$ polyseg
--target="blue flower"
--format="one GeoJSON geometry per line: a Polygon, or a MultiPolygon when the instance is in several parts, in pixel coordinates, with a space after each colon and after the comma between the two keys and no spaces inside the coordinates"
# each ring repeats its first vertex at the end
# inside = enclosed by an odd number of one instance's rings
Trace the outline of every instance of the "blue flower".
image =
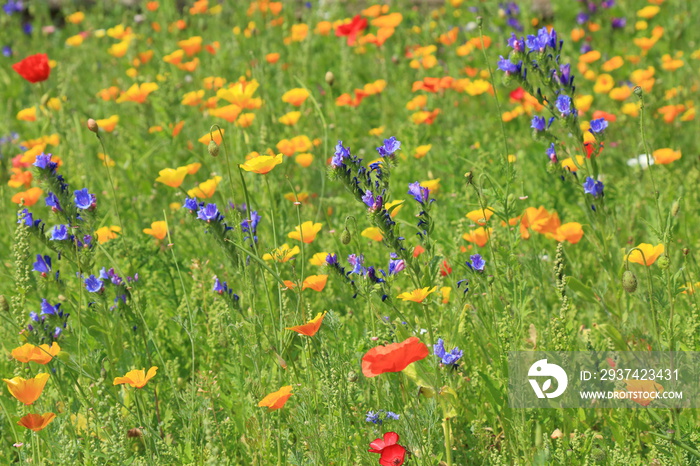
{"type": "Polygon", "coordinates": [[[338,259],[337,254],[328,254],[326,257],[326,264],[330,266],[338,265],[338,259]]]}
{"type": "Polygon", "coordinates": [[[524,38],[520,37],[519,39],[514,33],[511,33],[511,37],[507,40],[507,45],[517,52],[522,52],[524,49],[524,38]]]}
{"type": "Polygon", "coordinates": [[[483,271],[486,264],[484,260],[480,254],[470,255],[470,261],[467,261],[466,264],[470,269],[481,272],[482,271],[483,271]]]}
{"type": "Polygon", "coordinates": [[[622,17],[618,17],[620,18],[612,18],[611,23],[612,28],[615,29],[621,29],[625,27],[626,25],[626,18],[622,17]]]}
{"type": "Polygon", "coordinates": [[[91,210],[95,208],[96,204],[96,196],[89,193],[87,188],[82,188],[84,189],[74,191],[74,201],[77,208],[83,210],[91,210]]]}
{"type": "Polygon", "coordinates": [[[564,94],[557,96],[555,104],[556,107],[564,118],[572,113],[572,102],[570,97],[564,94]]]}
{"type": "Polygon", "coordinates": [[[456,365],[457,361],[463,356],[463,352],[457,347],[448,352],[445,350],[444,343],[443,339],[440,338],[434,346],[433,348],[435,356],[441,359],[442,364],[447,365],[456,365]]]}
{"type": "Polygon", "coordinates": [[[519,74],[521,70],[522,66],[522,61],[515,63],[511,62],[508,58],[504,58],[501,55],[498,64],[498,68],[502,71],[506,73],[506,75],[519,74]]]}
{"type": "Polygon", "coordinates": [[[23,223],[29,227],[38,226],[42,221],[38,219],[34,221],[33,215],[28,209],[24,208],[22,211],[18,212],[18,224],[23,223]]]}
{"type": "Polygon", "coordinates": [[[36,157],[35,161],[32,166],[42,169],[47,169],[51,170],[57,166],[57,164],[51,161],[52,154],[48,154],[42,153],[36,157]]]}
{"type": "Polygon", "coordinates": [[[587,177],[583,184],[585,194],[591,194],[595,199],[603,195],[604,185],[601,181],[597,181],[591,177],[587,177]]]}
{"type": "Polygon", "coordinates": [[[367,422],[371,422],[375,424],[379,424],[383,423],[379,416],[379,412],[370,411],[366,414],[366,418],[365,421],[367,422]]]}
{"type": "Polygon", "coordinates": [[[104,288],[103,281],[93,275],[90,275],[84,282],[86,288],[88,292],[95,293],[100,293],[104,288]]]}
{"type": "Polygon", "coordinates": [[[364,264],[364,257],[362,254],[358,256],[354,254],[349,255],[347,260],[353,267],[349,274],[355,273],[356,274],[362,274],[364,271],[363,262],[364,264]]]}
{"type": "Polygon", "coordinates": [[[590,125],[590,130],[588,130],[592,133],[600,133],[604,131],[608,126],[608,122],[604,118],[601,118],[597,119],[591,120],[590,125]]]}
{"type": "Polygon", "coordinates": [[[68,229],[67,225],[60,224],[62,225],[57,225],[52,228],[51,233],[51,240],[58,241],[68,240],[70,237],[68,233],[68,229]]]}
{"type": "Polygon", "coordinates": [[[20,13],[23,9],[23,4],[21,0],[8,0],[3,7],[4,12],[9,16],[15,13],[20,13]]]}
{"type": "Polygon", "coordinates": [[[59,313],[60,303],[53,306],[45,299],[42,299],[41,306],[41,315],[58,315],[59,313]]]}
{"type": "Polygon", "coordinates": [[[400,150],[401,146],[401,142],[397,140],[394,136],[390,137],[391,138],[383,140],[383,145],[376,149],[379,154],[383,157],[392,156],[396,151],[400,150]]]}
{"type": "Polygon", "coordinates": [[[428,200],[430,192],[427,187],[421,187],[419,182],[416,182],[409,184],[409,188],[408,193],[417,201],[422,204],[426,203],[428,200]]]}
{"type": "Polygon", "coordinates": [[[53,192],[50,192],[46,198],[45,200],[46,206],[51,207],[54,212],[61,211],[63,211],[62,210],[59,199],[58,198],[53,192]]]}
{"type": "Polygon", "coordinates": [[[43,256],[39,254],[36,257],[36,261],[33,265],[33,270],[39,272],[44,276],[51,271],[51,258],[47,255],[43,256]]]}
{"type": "Polygon", "coordinates": [[[197,198],[186,198],[183,204],[183,208],[186,208],[194,212],[198,210],[200,206],[196,199],[197,198]]]}
{"type": "Polygon", "coordinates": [[[557,155],[554,142],[553,144],[552,142],[548,148],[547,148],[545,152],[548,157],[549,157],[550,161],[550,162],[555,164],[558,162],[557,155]]]}
{"type": "Polygon", "coordinates": [[[201,207],[197,213],[197,217],[202,220],[209,222],[219,220],[220,214],[216,205],[211,203],[205,206],[201,207]]]}
{"type": "Polygon", "coordinates": [[[541,116],[535,115],[532,119],[531,124],[531,128],[535,129],[537,131],[544,131],[546,128],[546,122],[545,118],[541,116]]]}
{"type": "Polygon", "coordinates": [[[399,420],[399,415],[393,412],[389,411],[387,411],[386,414],[386,419],[399,420]]]}
{"type": "Polygon", "coordinates": [[[571,73],[570,64],[561,65],[558,72],[555,71],[555,76],[561,85],[566,87],[571,86],[573,82],[573,78],[571,77],[571,73]]]}
{"type": "Polygon", "coordinates": [[[335,148],[335,152],[330,165],[334,168],[338,168],[344,164],[344,159],[350,158],[350,153],[349,148],[345,148],[342,144],[342,141],[339,140],[335,148]]]}
{"type": "Polygon", "coordinates": [[[371,191],[367,190],[363,196],[362,200],[368,207],[371,212],[375,212],[381,209],[383,200],[381,195],[375,197],[371,191]]]}
{"type": "Polygon", "coordinates": [[[13,54],[12,48],[9,46],[3,46],[2,48],[2,52],[3,56],[7,57],[11,57],[13,54]]]}
{"type": "Polygon", "coordinates": [[[394,259],[390,259],[389,263],[388,270],[389,275],[395,275],[405,269],[406,265],[406,264],[405,260],[401,259],[396,260],[394,259]]]}

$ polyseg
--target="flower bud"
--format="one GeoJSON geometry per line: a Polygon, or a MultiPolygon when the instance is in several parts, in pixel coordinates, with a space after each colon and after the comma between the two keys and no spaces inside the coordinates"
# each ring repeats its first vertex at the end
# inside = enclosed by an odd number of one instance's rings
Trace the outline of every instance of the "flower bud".
{"type": "Polygon", "coordinates": [[[347,376],[347,381],[352,383],[353,382],[357,382],[359,378],[357,373],[354,371],[350,371],[347,376]]]}
{"type": "Polygon", "coordinates": [[[212,157],[217,157],[219,153],[219,146],[214,140],[210,140],[210,141],[207,148],[209,153],[212,157]]]}
{"type": "Polygon", "coordinates": [[[633,293],[636,291],[638,283],[637,284],[637,279],[634,273],[630,270],[626,270],[623,274],[622,279],[622,286],[625,291],[629,293],[633,293]]]}
{"type": "Polygon", "coordinates": [[[657,263],[660,269],[665,270],[669,268],[670,264],[670,259],[668,256],[664,255],[665,256],[661,256],[658,260],[657,263]]]}
{"type": "Polygon", "coordinates": [[[330,71],[327,71],[325,75],[325,79],[326,83],[330,86],[333,86],[334,82],[334,76],[333,72],[329,70],[330,71]]]}
{"type": "Polygon", "coordinates": [[[352,236],[346,225],[341,235],[341,242],[345,245],[349,244],[352,238],[352,236]]]}
{"type": "Polygon", "coordinates": [[[467,171],[464,176],[466,179],[466,183],[467,185],[471,185],[473,181],[473,172],[471,171],[467,171]]]}
{"type": "Polygon", "coordinates": [[[87,121],[87,126],[89,130],[96,134],[98,133],[99,127],[97,123],[93,118],[89,118],[87,121]]]}
{"type": "Polygon", "coordinates": [[[477,26],[481,28],[483,24],[483,17],[481,16],[477,16],[476,19],[477,26]]]}
{"type": "Polygon", "coordinates": [[[10,307],[8,302],[5,296],[4,295],[0,295],[0,311],[4,312],[8,312],[10,311],[10,307]]]}
{"type": "Polygon", "coordinates": [[[671,212],[672,216],[677,217],[680,209],[680,204],[678,200],[676,200],[672,205],[671,212]]]}
{"type": "Polygon", "coordinates": [[[633,90],[635,95],[639,98],[641,99],[643,94],[642,88],[640,86],[636,86],[633,90]]]}
{"type": "Polygon", "coordinates": [[[690,251],[689,248],[683,248],[682,253],[683,251],[684,256],[687,256],[688,255],[690,251]]]}

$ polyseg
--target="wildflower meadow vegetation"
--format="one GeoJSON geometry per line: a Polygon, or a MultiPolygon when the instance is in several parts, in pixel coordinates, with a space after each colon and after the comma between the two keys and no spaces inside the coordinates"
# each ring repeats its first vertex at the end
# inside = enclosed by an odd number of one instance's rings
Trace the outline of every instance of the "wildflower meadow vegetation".
{"type": "Polygon", "coordinates": [[[107,2],[0,0],[0,96],[4,102],[0,122],[0,306],[1,328],[0,463],[65,464],[399,465],[560,464],[700,464],[700,413],[693,409],[662,409],[649,400],[626,400],[623,408],[516,409],[509,405],[508,354],[512,351],[700,351],[700,219],[700,166],[696,110],[700,63],[700,2],[680,0],[391,1],[179,1],[107,2]]]}

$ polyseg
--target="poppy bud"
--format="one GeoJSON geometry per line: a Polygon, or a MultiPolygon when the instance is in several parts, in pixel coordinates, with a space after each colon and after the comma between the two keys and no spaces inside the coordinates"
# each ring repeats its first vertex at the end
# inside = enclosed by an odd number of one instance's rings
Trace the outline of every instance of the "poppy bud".
{"type": "Polygon", "coordinates": [[[670,260],[668,256],[664,255],[659,258],[657,262],[658,266],[663,270],[665,270],[669,268],[670,264],[670,260]]]}
{"type": "Polygon", "coordinates": [[[352,382],[353,383],[358,381],[358,375],[355,371],[351,371],[348,373],[347,380],[348,382],[352,382]]]}
{"type": "Polygon", "coordinates": [[[329,86],[333,86],[334,82],[334,75],[332,71],[327,71],[325,75],[325,80],[326,82],[329,86]]]}
{"type": "Polygon", "coordinates": [[[93,118],[89,118],[87,121],[87,126],[89,130],[96,134],[98,133],[99,127],[97,123],[93,118]]]}
{"type": "Polygon", "coordinates": [[[676,200],[672,205],[671,212],[672,216],[677,217],[678,214],[680,209],[680,204],[678,200],[676,200]]]}
{"type": "Polygon", "coordinates": [[[629,293],[634,293],[637,288],[637,279],[634,273],[630,270],[626,270],[623,274],[622,279],[622,286],[625,291],[629,293]]]}
{"type": "Polygon", "coordinates": [[[210,141],[207,148],[209,153],[212,157],[217,157],[219,153],[219,146],[214,140],[210,140],[210,141]]]}
{"type": "Polygon", "coordinates": [[[8,312],[10,311],[10,307],[8,302],[5,296],[4,295],[0,295],[0,311],[4,312],[8,312]]]}
{"type": "Polygon", "coordinates": [[[349,244],[352,238],[351,234],[346,225],[341,235],[341,242],[345,245],[349,244]]]}
{"type": "Polygon", "coordinates": [[[682,252],[686,257],[689,253],[691,251],[687,248],[683,248],[682,252]]]}
{"type": "Polygon", "coordinates": [[[483,17],[481,16],[477,16],[476,19],[477,26],[481,28],[483,24],[483,17]]]}
{"type": "Polygon", "coordinates": [[[128,430],[127,435],[128,438],[139,438],[143,435],[140,429],[136,428],[133,428],[128,430]]]}
{"type": "Polygon", "coordinates": [[[641,87],[640,86],[636,86],[633,90],[635,95],[639,98],[642,98],[643,92],[641,87]]]}

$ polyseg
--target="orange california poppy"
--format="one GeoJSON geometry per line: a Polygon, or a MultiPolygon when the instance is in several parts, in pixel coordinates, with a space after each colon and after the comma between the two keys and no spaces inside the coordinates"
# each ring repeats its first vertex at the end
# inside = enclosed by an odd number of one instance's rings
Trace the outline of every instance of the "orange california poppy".
{"type": "Polygon", "coordinates": [[[51,361],[61,350],[60,346],[54,341],[51,346],[44,344],[37,346],[27,343],[19,347],[12,350],[11,354],[13,358],[23,363],[34,362],[44,365],[51,361]]]}
{"type": "Polygon", "coordinates": [[[36,401],[40,396],[50,375],[47,373],[40,373],[33,378],[27,379],[20,377],[15,377],[12,379],[3,379],[6,383],[9,391],[18,400],[26,405],[30,405],[36,401]]]}
{"type": "Polygon", "coordinates": [[[664,244],[659,244],[655,246],[647,243],[638,244],[635,249],[627,256],[627,261],[648,266],[652,265],[664,251],[664,244]],[[643,251],[643,255],[641,254],[639,250],[643,251]]]}
{"type": "Polygon", "coordinates": [[[23,203],[23,205],[28,207],[34,205],[39,199],[43,194],[43,190],[38,187],[33,187],[26,191],[16,193],[11,199],[12,202],[19,204],[23,203]]]}
{"type": "Polygon", "coordinates": [[[243,170],[260,174],[267,174],[276,166],[283,162],[283,154],[278,154],[274,156],[262,156],[254,157],[239,165],[243,170]]]}
{"type": "Polygon", "coordinates": [[[322,223],[315,223],[311,221],[307,221],[296,227],[295,226],[295,231],[289,232],[288,237],[292,239],[299,240],[305,243],[309,243],[313,242],[316,237],[318,233],[322,228],[322,223]]]}
{"type": "Polygon", "coordinates": [[[309,288],[320,293],[325,287],[328,279],[328,275],[312,275],[305,278],[302,285],[302,290],[309,288]]]}
{"type": "Polygon", "coordinates": [[[146,385],[149,380],[155,376],[158,368],[157,366],[152,366],[146,374],[145,369],[128,371],[124,377],[116,377],[112,385],[127,384],[135,388],[142,388],[146,385]]]}
{"type": "Polygon", "coordinates": [[[281,387],[278,391],[269,394],[262,399],[258,404],[259,407],[268,407],[270,411],[276,410],[282,408],[285,404],[287,400],[291,397],[292,393],[292,385],[281,387]]]}
{"type": "Polygon", "coordinates": [[[425,300],[427,296],[435,291],[436,287],[435,286],[431,288],[427,287],[420,289],[416,289],[410,292],[405,292],[400,294],[397,298],[406,301],[412,301],[417,303],[421,303],[425,300]]]}
{"type": "Polygon", "coordinates": [[[305,324],[287,328],[285,329],[294,331],[302,335],[310,336],[314,336],[318,331],[327,312],[326,310],[322,313],[318,313],[315,318],[314,318],[305,324]]]}
{"type": "Polygon", "coordinates": [[[157,221],[151,223],[151,228],[147,228],[143,229],[143,233],[150,235],[159,240],[163,240],[167,235],[167,225],[165,221],[157,221]]]}
{"type": "Polygon", "coordinates": [[[180,186],[189,172],[189,168],[187,166],[183,166],[175,169],[171,168],[167,168],[159,171],[159,177],[154,181],[159,182],[171,187],[176,188],[180,186]]]}
{"type": "Polygon", "coordinates": [[[369,350],[362,358],[362,372],[367,377],[374,377],[386,372],[400,372],[412,363],[423,359],[427,357],[429,353],[427,346],[416,337],[411,337],[404,341],[399,343],[394,343],[384,346],[378,346],[369,350]]]}
{"type": "Polygon", "coordinates": [[[49,423],[51,423],[56,416],[54,413],[44,413],[43,415],[35,414],[28,414],[21,418],[17,424],[23,426],[36,432],[43,430],[49,423]]]}

